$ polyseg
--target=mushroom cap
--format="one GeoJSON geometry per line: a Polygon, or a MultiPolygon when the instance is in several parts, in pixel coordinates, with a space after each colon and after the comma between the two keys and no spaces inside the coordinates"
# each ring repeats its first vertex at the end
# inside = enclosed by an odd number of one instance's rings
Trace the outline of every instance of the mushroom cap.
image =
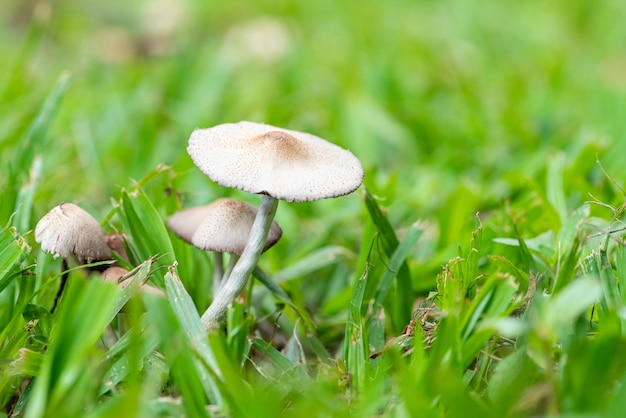
{"type": "Polygon", "coordinates": [[[360,162],[352,153],[319,137],[306,133],[284,129],[264,124],[242,121],[244,122],[223,124],[207,129],[197,129],[191,134],[187,151],[198,168],[212,180],[223,186],[236,188],[251,193],[264,194],[286,201],[308,201],[341,196],[352,192],[360,186],[364,173],[360,162]]]}
{"type": "Polygon", "coordinates": [[[109,282],[118,282],[120,278],[129,273],[129,270],[119,266],[111,266],[106,269],[100,274],[100,278],[104,281],[109,282]]]}
{"type": "Polygon", "coordinates": [[[111,252],[99,223],[87,212],[75,204],[69,203],[62,203],[48,212],[37,224],[35,230],[35,241],[40,243],[43,251],[66,258],[75,255],[80,262],[88,262],[111,259],[111,252]]]}
{"type": "Polygon", "coordinates": [[[122,259],[128,263],[130,262],[125,246],[124,242],[125,238],[123,234],[118,232],[105,233],[105,238],[108,246],[110,250],[118,255],[122,259]]]}
{"type": "Polygon", "coordinates": [[[189,243],[192,244],[192,237],[203,220],[212,212],[211,208],[211,204],[203,206],[191,208],[179,211],[170,216],[167,221],[167,224],[171,231],[180,238],[189,243]]]}
{"type": "MultiPolygon", "coordinates": [[[[249,203],[229,198],[220,198],[208,205],[185,210],[177,213],[168,219],[168,225],[175,234],[199,248],[207,251],[226,252],[233,254],[241,255],[249,239],[250,232],[257,213],[257,208],[249,203]],[[202,213],[203,218],[200,222],[196,222],[202,213]],[[192,229],[191,239],[186,239],[192,229]]],[[[282,231],[277,222],[273,221],[271,225],[264,251],[272,247],[282,236],[282,231]]]]}

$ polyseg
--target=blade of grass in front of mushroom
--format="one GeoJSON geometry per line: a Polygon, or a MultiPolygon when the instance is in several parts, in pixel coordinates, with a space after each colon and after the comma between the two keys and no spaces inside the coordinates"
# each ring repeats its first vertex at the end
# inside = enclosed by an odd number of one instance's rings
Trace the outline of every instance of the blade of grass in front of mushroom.
{"type": "MultiPolygon", "coordinates": [[[[175,262],[173,246],[161,217],[141,187],[136,186],[131,192],[122,191],[121,204],[118,208],[120,219],[130,238],[130,244],[137,256],[143,261],[157,255],[159,256],[155,264],[159,266],[169,266],[175,262]]],[[[157,283],[161,285],[165,272],[157,268],[154,275],[157,283]]]]}
{"type": "Polygon", "coordinates": [[[29,398],[25,417],[34,417],[46,415],[46,411],[70,415],[77,414],[87,403],[96,404],[95,395],[90,389],[89,385],[79,384],[85,376],[91,374],[95,368],[100,368],[102,359],[96,354],[95,344],[108,324],[114,311],[118,291],[115,285],[94,280],[90,281],[70,280],[66,289],[65,298],[73,303],[61,304],[58,313],[59,322],[65,325],[53,327],[46,355],[29,398]],[[81,398],[81,402],[73,401],[81,398]]]}
{"type": "Polygon", "coordinates": [[[116,390],[116,386],[125,380],[129,372],[128,364],[130,356],[129,351],[139,349],[140,351],[139,356],[145,363],[153,368],[166,369],[162,359],[157,354],[157,350],[161,341],[156,324],[152,322],[149,316],[143,315],[141,318],[141,325],[136,328],[141,330],[141,339],[138,340],[137,333],[125,333],[106,353],[107,357],[114,360],[108,366],[105,377],[102,381],[99,391],[100,395],[116,390]]]}
{"type": "Polygon", "coordinates": [[[209,417],[206,406],[208,402],[218,405],[222,404],[220,398],[215,395],[217,391],[208,372],[194,353],[191,341],[183,329],[170,301],[147,294],[143,299],[147,309],[146,315],[151,323],[156,325],[160,341],[160,350],[163,354],[171,376],[176,382],[177,391],[181,396],[181,400],[189,417],[209,417]]]}
{"type": "Polygon", "coordinates": [[[242,406],[248,404],[253,396],[249,386],[241,379],[240,368],[241,362],[230,354],[224,338],[220,335],[210,336],[208,342],[205,329],[191,299],[174,270],[170,268],[165,276],[166,290],[175,315],[182,329],[189,339],[192,348],[205,367],[199,373],[202,378],[209,386],[212,391],[208,393],[213,398],[217,404],[236,415],[242,406]]]}
{"type": "Polygon", "coordinates": [[[220,370],[220,365],[217,361],[211,347],[206,338],[206,332],[193,302],[175,271],[171,266],[165,276],[165,288],[172,310],[181,329],[190,343],[192,348],[201,360],[210,370],[203,368],[199,368],[198,373],[199,377],[202,381],[206,391],[207,396],[218,405],[222,406],[223,402],[223,388],[221,380],[222,374],[220,370]]]}

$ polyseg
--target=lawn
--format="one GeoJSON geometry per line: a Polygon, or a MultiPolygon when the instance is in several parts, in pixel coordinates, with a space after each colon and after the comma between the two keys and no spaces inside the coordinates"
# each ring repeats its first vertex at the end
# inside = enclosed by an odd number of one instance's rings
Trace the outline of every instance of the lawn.
{"type": "Polygon", "coordinates": [[[626,37],[626,2],[474,0],[314,1],[184,1],[4,0],[0,8],[0,395],[0,417],[164,417],[168,416],[299,417],[530,417],[626,417],[626,229],[623,224],[626,195],[626,37]],[[360,160],[365,174],[361,188],[345,196],[306,202],[280,202],[275,218],[284,233],[276,245],[262,255],[248,285],[229,308],[223,328],[207,333],[199,319],[213,299],[214,256],[183,241],[166,226],[175,212],[229,197],[260,206],[261,196],[217,185],[195,166],[186,149],[193,130],[245,120],[311,133],[350,151],[360,160]],[[35,226],[44,215],[62,202],[76,203],[94,217],[105,233],[123,233],[130,286],[100,280],[101,262],[86,268],[46,253],[35,239],[35,226]],[[51,309],[64,274],[68,282],[56,309],[51,309]]]}

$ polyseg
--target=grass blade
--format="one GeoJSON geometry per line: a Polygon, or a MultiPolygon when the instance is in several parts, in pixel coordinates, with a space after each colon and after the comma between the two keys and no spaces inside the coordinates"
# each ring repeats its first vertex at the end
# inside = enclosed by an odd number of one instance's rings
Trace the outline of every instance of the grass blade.
{"type": "MultiPolygon", "coordinates": [[[[393,275],[397,278],[397,294],[396,308],[392,311],[393,317],[394,332],[399,333],[405,325],[409,323],[411,317],[413,297],[413,292],[410,272],[403,258],[401,264],[393,271],[397,272],[393,275]]],[[[364,194],[365,204],[371,218],[379,233],[381,239],[383,250],[387,257],[392,258],[397,248],[400,243],[390,223],[381,210],[373,196],[365,189],[364,194]]],[[[416,231],[413,227],[411,231],[416,231]]],[[[417,240],[419,236],[414,239],[417,240]]]]}

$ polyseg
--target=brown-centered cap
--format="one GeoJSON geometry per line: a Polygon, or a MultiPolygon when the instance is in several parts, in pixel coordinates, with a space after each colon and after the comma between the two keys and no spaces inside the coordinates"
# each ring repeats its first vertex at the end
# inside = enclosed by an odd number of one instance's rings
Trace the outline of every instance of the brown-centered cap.
{"type": "Polygon", "coordinates": [[[40,243],[43,251],[66,258],[75,255],[80,262],[88,262],[111,259],[111,252],[99,223],[87,212],[75,204],[69,203],[61,203],[45,215],[37,224],[35,230],[35,236],[36,242],[40,243]]]}
{"type": "Polygon", "coordinates": [[[243,121],[244,122],[223,124],[207,129],[196,129],[190,137],[187,151],[198,168],[211,179],[222,186],[235,188],[251,193],[264,194],[286,201],[308,201],[341,196],[352,192],[360,186],[364,173],[360,162],[352,153],[338,146],[311,134],[279,128],[269,125],[243,121]]]}
{"type": "MultiPolygon", "coordinates": [[[[226,252],[233,254],[241,255],[248,241],[251,229],[257,213],[257,208],[248,203],[234,199],[226,198],[220,198],[208,205],[185,210],[177,213],[168,219],[168,225],[175,234],[199,248],[207,251],[226,252]],[[198,220],[201,214],[203,218],[199,223],[198,220]]],[[[281,237],[282,231],[277,222],[273,221],[268,236],[264,251],[274,245],[281,237]]]]}

